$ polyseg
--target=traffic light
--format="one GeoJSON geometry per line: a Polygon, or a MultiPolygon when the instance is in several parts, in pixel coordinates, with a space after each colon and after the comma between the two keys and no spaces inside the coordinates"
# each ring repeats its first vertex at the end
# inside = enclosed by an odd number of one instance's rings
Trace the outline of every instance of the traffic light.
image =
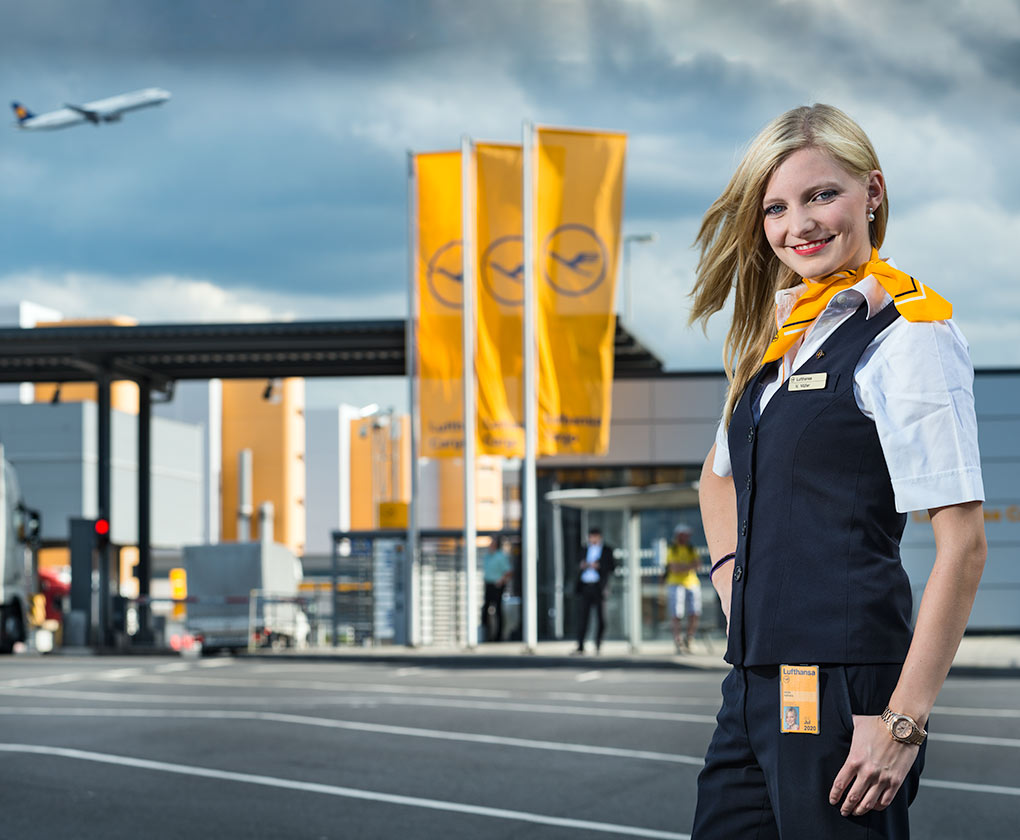
{"type": "Polygon", "coordinates": [[[108,546],[110,541],[110,524],[108,519],[104,518],[97,518],[94,523],[95,545],[97,549],[102,550],[108,546]]]}

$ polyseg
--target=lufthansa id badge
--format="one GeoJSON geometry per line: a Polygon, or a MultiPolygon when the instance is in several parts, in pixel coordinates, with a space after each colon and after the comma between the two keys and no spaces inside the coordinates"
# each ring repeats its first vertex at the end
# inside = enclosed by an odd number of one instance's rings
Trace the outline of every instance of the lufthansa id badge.
{"type": "Polygon", "coordinates": [[[780,665],[780,732],[784,734],[789,733],[820,734],[819,719],[819,668],[815,665],[780,665]]]}

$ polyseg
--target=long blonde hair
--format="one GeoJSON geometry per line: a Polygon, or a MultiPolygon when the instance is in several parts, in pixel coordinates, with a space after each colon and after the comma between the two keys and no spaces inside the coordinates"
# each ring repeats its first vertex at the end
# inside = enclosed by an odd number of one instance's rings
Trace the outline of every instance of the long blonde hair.
{"type": "MultiPolygon", "coordinates": [[[[864,179],[872,170],[881,170],[873,145],[859,125],[837,107],[817,104],[789,110],[768,124],[751,143],[725,190],[706,212],[694,244],[701,249],[689,323],[706,321],[724,307],[732,289],[734,293],[734,316],[724,344],[724,365],[729,382],[724,417],[727,427],[737,400],[760,366],[765,351],[774,334],[775,291],[796,285],[801,279],[778,259],[764,235],[762,199],[772,174],[789,155],[808,146],[825,151],[850,174],[864,179]]],[[[888,199],[884,196],[869,227],[872,245],[879,249],[884,239],[888,214],[888,199]]]]}

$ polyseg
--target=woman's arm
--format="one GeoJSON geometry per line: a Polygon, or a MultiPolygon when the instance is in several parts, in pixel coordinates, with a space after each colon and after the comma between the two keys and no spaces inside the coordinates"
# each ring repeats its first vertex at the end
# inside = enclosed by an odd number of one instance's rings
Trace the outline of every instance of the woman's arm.
{"type": "MultiPolygon", "coordinates": [[[[712,469],[715,457],[715,445],[713,444],[702,469],[699,487],[699,504],[710,558],[713,563],[728,553],[735,551],[737,539],[736,495],[732,478],[717,476],[712,469]]],[[[732,569],[729,565],[721,567],[713,578],[712,582],[718,594],[728,624],[732,583],[732,569]]]]}
{"type": "MultiPolygon", "coordinates": [[[[968,621],[987,553],[982,504],[977,501],[930,510],[936,546],[936,559],[924,592],[912,641],[899,680],[887,705],[895,712],[910,715],[923,729],[951,665],[968,621]]],[[[849,791],[841,808],[843,815],[860,815],[870,810],[882,810],[890,804],[917,755],[919,748],[893,740],[885,723],[877,717],[855,715],[853,739],[849,756],[836,778],[830,794],[830,803],[837,804],[848,787],[849,791]]]]}

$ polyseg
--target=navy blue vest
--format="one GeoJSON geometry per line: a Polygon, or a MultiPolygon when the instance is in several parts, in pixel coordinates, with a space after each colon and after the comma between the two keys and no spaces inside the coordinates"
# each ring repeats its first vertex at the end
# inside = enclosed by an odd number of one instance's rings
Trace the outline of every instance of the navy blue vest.
{"type": "Polygon", "coordinates": [[[794,375],[826,373],[824,388],[790,392],[789,380],[773,396],[756,422],[752,406],[775,369],[770,363],[750,382],[735,407],[727,436],[736,492],[738,539],[734,564],[727,662],[745,666],[790,663],[853,664],[903,662],[909,645],[912,601],[909,581],[899,559],[899,545],[907,517],[896,512],[892,486],[874,422],[862,414],[853,395],[853,374],[860,357],[871,341],[900,315],[892,304],[868,321],[864,303],[794,375]]]}

